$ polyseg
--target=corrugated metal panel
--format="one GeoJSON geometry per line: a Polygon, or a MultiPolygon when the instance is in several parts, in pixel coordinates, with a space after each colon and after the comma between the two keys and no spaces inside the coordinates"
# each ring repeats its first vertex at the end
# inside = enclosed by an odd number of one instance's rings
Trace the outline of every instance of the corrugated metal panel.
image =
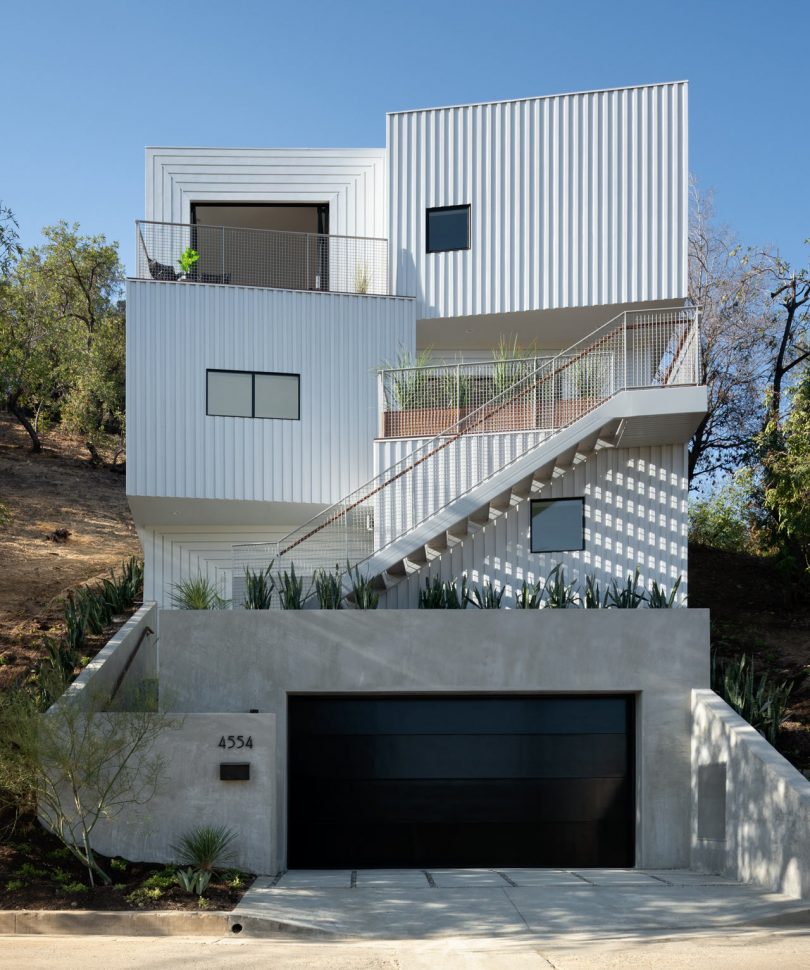
{"type": "Polygon", "coordinates": [[[145,219],[150,220],[189,223],[191,201],[254,202],[328,202],[330,206],[330,230],[331,234],[386,237],[387,223],[384,149],[228,149],[202,148],[147,148],[145,171],[145,219]]]}
{"type": "Polygon", "coordinates": [[[388,118],[391,265],[398,293],[418,293],[418,317],[451,316],[676,299],[686,296],[687,182],[687,84],[678,83],[392,114],[388,118]],[[471,250],[429,254],[425,252],[425,211],[427,207],[471,203],[471,250]]]}
{"type": "Polygon", "coordinates": [[[394,298],[209,285],[129,281],[127,303],[128,493],[132,495],[316,503],[331,503],[372,477],[373,454],[370,444],[377,430],[377,397],[375,369],[383,360],[393,360],[401,346],[413,350],[415,302],[394,298]],[[265,420],[206,416],[206,367],[301,374],[301,421],[265,420]]]}
{"type": "Polygon", "coordinates": [[[530,502],[524,501],[411,576],[382,595],[381,608],[415,608],[426,577],[439,576],[444,580],[459,580],[466,571],[471,585],[481,585],[485,577],[498,587],[508,587],[501,605],[514,608],[514,598],[524,579],[531,584],[546,576],[557,562],[563,563],[568,581],[577,578],[582,583],[586,574],[595,573],[603,591],[614,577],[621,586],[628,573],[640,566],[640,582],[647,586],[655,579],[669,590],[679,575],[683,577],[679,595],[687,593],[688,486],[686,445],[681,444],[627,449],[606,449],[554,480],[535,497],[544,498],[585,497],[585,551],[556,554],[531,554],[529,536],[530,502]]]}

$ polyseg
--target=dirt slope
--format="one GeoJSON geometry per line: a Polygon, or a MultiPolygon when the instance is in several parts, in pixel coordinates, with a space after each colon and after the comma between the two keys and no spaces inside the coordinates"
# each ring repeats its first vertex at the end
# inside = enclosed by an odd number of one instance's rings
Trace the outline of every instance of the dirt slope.
{"type": "Polygon", "coordinates": [[[41,652],[42,634],[60,630],[61,600],[67,591],[87,581],[104,576],[129,556],[142,554],[126,501],[124,475],[91,466],[79,441],[53,433],[46,437],[43,454],[31,454],[26,434],[6,416],[0,414],[0,501],[10,512],[10,520],[0,527],[0,688],[28,669],[41,652]],[[62,528],[70,531],[66,541],[54,542],[47,537],[62,528]]]}

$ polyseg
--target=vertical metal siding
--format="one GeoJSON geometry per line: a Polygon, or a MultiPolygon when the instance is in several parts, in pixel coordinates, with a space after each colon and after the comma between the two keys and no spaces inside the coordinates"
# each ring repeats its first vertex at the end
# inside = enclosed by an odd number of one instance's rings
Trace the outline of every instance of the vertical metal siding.
{"type": "Polygon", "coordinates": [[[413,300],[225,286],[129,281],[127,301],[128,494],[146,496],[230,499],[301,503],[331,503],[369,479],[373,474],[371,442],[377,431],[377,394],[375,368],[384,360],[392,360],[400,347],[413,349],[415,308],[413,300]],[[301,375],[301,421],[271,420],[205,416],[206,368],[289,372],[301,375]]]}
{"type": "Polygon", "coordinates": [[[641,583],[648,588],[654,578],[669,590],[680,575],[682,579],[679,596],[687,594],[688,488],[686,446],[681,444],[620,449],[605,449],[556,479],[535,497],[544,499],[585,496],[585,551],[554,554],[534,554],[530,552],[530,501],[525,500],[382,595],[381,608],[416,608],[420,591],[428,577],[438,576],[443,580],[459,580],[465,571],[472,585],[482,585],[484,577],[499,587],[507,586],[502,606],[513,608],[523,580],[530,584],[546,576],[559,561],[564,565],[567,580],[577,579],[582,585],[586,574],[595,573],[603,591],[613,578],[620,585],[638,564],[641,583]]]}
{"type": "Polygon", "coordinates": [[[679,82],[635,88],[393,114],[388,116],[389,240],[396,293],[417,293],[419,318],[680,299],[686,295],[687,175],[687,84],[679,82]],[[425,210],[433,206],[471,203],[471,250],[432,254],[425,253],[425,210]]]}
{"type": "Polygon", "coordinates": [[[328,202],[330,206],[330,230],[331,234],[386,237],[387,223],[385,149],[263,149],[160,148],[147,148],[146,153],[145,178],[145,219],[184,223],[190,220],[191,201],[255,202],[288,201],[328,202]]]}

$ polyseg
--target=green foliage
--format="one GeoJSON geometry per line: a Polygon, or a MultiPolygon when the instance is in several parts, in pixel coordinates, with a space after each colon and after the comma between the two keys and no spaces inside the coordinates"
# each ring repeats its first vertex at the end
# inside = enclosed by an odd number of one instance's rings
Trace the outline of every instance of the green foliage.
{"type": "Polygon", "coordinates": [[[576,585],[573,581],[569,583],[565,583],[565,571],[563,565],[558,563],[550,572],[543,586],[544,601],[542,605],[546,608],[564,609],[571,607],[579,607],[579,597],[576,585]]]}
{"type": "Polygon", "coordinates": [[[11,520],[12,515],[7,505],[1,502],[0,503],[0,529],[8,525],[11,520]]]}
{"type": "Polygon", "coordinates": [[[71,679],[73,672],[79,661],[79,656],[66,639],[57,639],[47,637],[42,640],[46,651],[46,661],[52,669],[60,674],[67,680],[71,679]]]}
{"type": "Polygon", "coordinates": [[[646,595],[643,588],[639,588],[638,583],[641,568],[637,567],[632,575],[628,575],[624,585],[620,588],[614,578],[606,595],[608,605],[613,608],[626,609],[640,608],[646,601],[646,595]]]}
{"type": "Polygon", "coordinates": [[[9,892],[14,892],[24,888],[25,883],[21,880],[15,879],[11,879],[6,884],[6,890],[9,892]]]}
{"type": "Polygon", "coordinates": [[[209,579],[200,574],[195,578],[191,578],[172,585],[171,603],[176,609],[187,610],[220,610],[225,608],[227,604],[220,594],[215,584],[209,579]]]}
{"type": "Polygon", "coordinates": [[[753,501],[752,471],[745,469],[736,474],[733,479],[707,498],[690,501],[689,510],[689,541],[695,544],[735,552],[751,551],[751,509],[753,501]]]}
{"type": "Polygon", "coordinates": [[[170,889],[175,883],[175,872],[173,868],[169,867],[165,867],[161,871],[153,873],[142,882],[140,886],[150,889],[157,888],[163,890],[170,889]]]}
{"type": "Polygon", "coordinates": [[[476,586],[473,592],[472,602],[478,609],[500,609],[502,600],[505,592],[505,587],[501,587],[498,591],[487,578],[485,579],[482,588],[476,586]]]}
{"type": "Polygon", "coordinates": [[[212,873],[222,869],[234,856],[232,845],[237,837],[236,832],[224,825],[220,826],[203,825],[196,827],[183,835],[176,844],[172,846],[172,851],[176,854],[178,864],[208,873],[212,873]]]}
{"type": "Polygon", "coordinates": [[[521,609],[536,609],[541,606],[543,597],[542,590],[542,583],[539,581],[530,585],[524,579],[519,593],[516,598],[516,608],[521,609]]]}
{"type": "Polygon", "coordinates": [[[38,869],[32,864],[27,862],[20,865],[17,871],[18,876],[23,879],[38,879],[46,877],[48,873],[44,870],[38,869]]]}
{"type": "Polygon", "coordinates": [[[238,870],[231,870],[223,874],[223,879],[228,888],[236,890],[243,888],[245,885],[245,880],[242,872],[238,870]]]}
{"type": "Polygon", "coordinates": [[[425,578],[425,589],[419,591],[419,609],[465,609],[470,601],[470,595],[467,584],[467,575],[463,574],[460,589],[455,579],[451,582],[441,581],[440,577],[425,578]]]}
{"type": "Polygon", "coordinates": [[[175,879],[176,883],[182,887],[186,893],[200,896],[204,893],[210,882],[212,875],[211,871],[205,871],[188,867],[189,868],[176,870],[175,879]]]}
{"type": "Polygon", "coordinates": [[[189,246],[181,254],[179,258],[179,264],[181,272],[187,276],[199,259],[200,255],[196,250],[189,246]]]}
{"type": "Polygon", "coordinates": [[[583,599],[583,606],[587,609],[599,609],[608,607],[608,596],[607,591],[602,596],[600,585],[593,574],[586,575],[585,587],[585,591],[583,599]]]}
{"type": "Polygon", "coordinates": [[[713,654],[711,672],[712,688],[736,711],[770,742],[774,745],[787,714],[789,697],[793,688],[793,682],[777,682],[764,673],[757,680],[753,659],[743,653],[738,659],[719,662],[713,654]]]}
{"type": "Polygon", "coordinates": [[[651,590],[646,595],[649,608],[674,608],[677,592],[681,583],[682,577],[679,575],[668,595],[665,586],[659,585],[657,581],[653,580],[651,590]]]}
{"type": "Polygon", "coordinates": [[[71,881],[62,884],[61,888],[66,892],[70,894],[80,894],[88,891],[88,886],[78,881],[71,881]]]}
{"type": "Polygon", "coordinates": [[[281,608],[285,610],[302,610],[305,602],[312,590],[312,582],[306,590],[303,578],[296,575],[294,565],[291,563],[289,573],[285,570],[277,575],[276,582],[276,588],[278,592],[281,608]]]}
{"type": "Polygon", "coordinates": [[[504,393],[518,381],[532,372],[533,366],[531,359],[536,353],[535,348],[521,348],[516,335],[510,342],[501,334],[498,346],[492,353],[492,358],[494,362],[493,375],[493,395],[504,393]]]}
{"type": "Polygon", "coordinates": [[[342,584],[342,573],[337,563],[334,573],[321,569],[316,572],[314,582],[316,595],[319,609],[332,609],[337,610],[342,608],[343,593],[342,584]]]}
{"type": "Polygon", "coordinates": [[[110,868],[114,871],[125,872],[128,866],[127,862],[124,860],[116,858],[112,858],[110,861],[110,868]]]}
{"type": "Polygon", "coordinates": [[[141,887],[128,894],[125,898],[131,905],[139,908],[143,908],[149,904],[158,900],[163,896],[163,891],[159,888],[143,888],[141,887]]]}
{"type": "Polygon", "coordinates": [[[269,610],[271,607],[273,591],[275,587],[271,571],[273,563],[271,562],[265,569],[255,572],[246,567],[245,572],[245,583],[244,608],[250,610],[269,610]]]}
{"type": "Polygon", "coordinates": [[[432,381],[424,369],[429,366],[431,358],[431,350],[427,348],[413,355],[402,349],[394,362],[385,361],[382,366],[386,369],[393,371],[389,379],[389,389],[394,400],[390,403],[395,405],[398,410],[404,411],[435,406],[435,396],[432,381]]]}
{"type": "Polygon", "coordinates": [[[347,561],[347,573],[350,579],[352,587],[351,593],[356,609],[370,610],[377,609],[379,601],[379,594],[372,586],[371,582],[365,575],[361,575],[358,565],[352,571],[352,568],[347,561]]]}

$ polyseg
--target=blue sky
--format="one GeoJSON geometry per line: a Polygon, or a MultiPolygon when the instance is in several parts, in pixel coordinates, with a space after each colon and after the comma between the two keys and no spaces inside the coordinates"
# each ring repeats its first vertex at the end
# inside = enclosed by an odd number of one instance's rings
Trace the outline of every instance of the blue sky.
{"type": "Polygon", "coordinates": [[[133,220],[143,215],[143,147],[149,145],[285,146],[383,146],[385,111],[687,78],[690,82],[690,166],[705,188],[714,188],[717,214],[749,245],[775,244],[796,265],[810,262],[810,152],[810,128],[805,121],[810,81],[802,44],[810,25],[810,0],[786,0],[776,6],[748,0],[645,0],[495,2],[324,2],[285,3],[226,0],[178,4],[84,0],[4,3],[1,20],[4,91],[0,163],[0,198],[17,212],[25,244],[37,243],[42,225],[64,218],[120,241],[125,261],[132,257],[133,220]]]}

